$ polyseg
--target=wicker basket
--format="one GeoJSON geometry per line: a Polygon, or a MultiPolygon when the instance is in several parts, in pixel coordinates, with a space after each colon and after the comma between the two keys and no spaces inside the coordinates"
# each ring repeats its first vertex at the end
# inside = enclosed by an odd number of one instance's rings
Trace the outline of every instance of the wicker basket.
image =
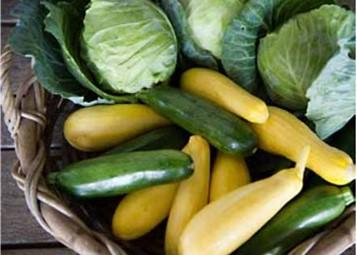
{"type": "MultiPolygon", "coordinates": [[[[91,221],[91,211],[87,205],[75,203],[61,194],[49,188],[46,184],[43,175],[50,169],[55,169],[57,158],[50,154],[51,134],[57,118],[67,101],[49,94],[39,85],[34,76],[31,73],[17,90],[14,97],[11,87],[10,74],[12,54],[10,47],[6,47],[1,57],[1,103],[5,121],[14,141],[17,159],[12,170],[12,175],[20,189],[23,190],[28,208],[41,226],[57,240],[77,253],[85,255],[114,254],[118,255],[131,254],[163,254],[163,236],[164,224],[152,233],[137,241],[129,242],[114,240],[106,229],[87,223],[91,221]]],[[[289,254],[297,255],[307,254],[335,255],[339,254],[354,243],[354,207],[351,207],[338,221],[333,223],[328,229],[300,245],[289,254]],[[338,233],[345,230],[346,234],[342,238],[338,233]]],[[[66,149],[60,156],[62,162],[68,162],[76,160],[80,154],[68,146],[62,146],[66,149]]]]}

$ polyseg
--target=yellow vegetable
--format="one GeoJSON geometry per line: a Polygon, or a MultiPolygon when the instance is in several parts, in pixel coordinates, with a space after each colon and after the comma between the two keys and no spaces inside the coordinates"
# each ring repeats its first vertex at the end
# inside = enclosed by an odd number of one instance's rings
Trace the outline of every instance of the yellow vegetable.
{"type": "Polygon", "coordinates": [[[355,177],[355,167],[352,160],[349,155],[342,151],[330,146],[318,138],[316,134],[309,129],[306,125],[292,114],[282,109],[275,107],[269,107],[269,119],[263,124],[251,124],[258,137],[258,147],[266,151],[276,154],[284,156],[294,161],[298,158],[300,152],[305,145],[310,145],[311,151],[307,164],[307,167],[329,182],[338,185],[343,185],[352,181],[355,177]]]}
{"type": "Polygon", "coordinates": [[[254,96],[236,84],[228,78],[218,72],[212,70],[201,68],[192,68],[184,73],[181,78],[181,87],[182,89],[198,96],[200,96],[215,103],[221,107],[253,123],[262,123],[266,121],[268,117],[268,111],[267,106],[264,101],[254,96]]]}
{"type": "Polygon", "coordinates": [[[136,239],[146,234],[154,228],[164,219],[168,216],[178,185],[178,183],[171,183],[147,188],[134,192],[125,196],[116,209],[112,221],[112,232],[117,237],[126,240],[136,239]]]}
{"type": "Polygon", "coordinates": [[[210,202],[216,200],[227,193],[240,187],[250,183],[250,176],[249,171],[243,158],[223,153],[222,152],[218,152],[213,168],[211,180],[210,191],[210,202]]]}
{"type": "Polygon", "coordinates": [[[190,178],[181,182],[177,191],[169,216],[166,230],[165,243],[165,249],[166,255],[174,255],[178,254],[178,243],[182,232],[186,225],[197,212],[207,204],[208,200],[209,185],[210,165],[210,152],[209,145],[201,136],[191,136],[188,144],[184,147],[183,152],[187,153],[193,159],[194,167],[194,173],[190,178]]]}
{"type": "Polygon", "coordinates": [[[307,146],[302,153],[298,162],[295,168],[286,169],[281,171],[269,178],[248,184],[233,191],[225,195],[219,199],[209,204],[193,217],[185,229],[180,239],[179,250],[179,255],[200,255],[204,254],[215,255],[228,255],[249,239],[281,209],[285,204],[299,193],[303,186],[303,174],[309,151],[307,146]]]}
{"type": "Polygon", "coordinates": [[[98,151],[107,149],[120,143],[152,129],[163,126],[168,125],[169,121],[162,117],[147,106],[138,104],[120,104],[116,105],[108,105],[88,107],[76,111],[69,116],[65,122],[64,127],[64,133],[65,137],[70,144],[77,149],[84,151],[98,151]]]}

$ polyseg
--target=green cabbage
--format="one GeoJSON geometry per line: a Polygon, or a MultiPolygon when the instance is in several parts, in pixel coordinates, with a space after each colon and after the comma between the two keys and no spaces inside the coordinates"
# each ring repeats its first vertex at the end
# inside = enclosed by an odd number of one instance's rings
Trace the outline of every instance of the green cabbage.
{"type": "Polygon", "coordinates": [[[355,79],[356,71],[355,60],[350,58],[348,49],[343,49],[342,51],[330,59],[318,77],[307,91],[306,95],[309,99],[306,116],[315,123],[317,134],[323,139],[328,137],[343,127],[355,114],[355,79]]]}
{"type": "Polygon", "coordinates": [[[236,17],[232,21],[225,31],[223,39],[222,54],[222,62],[224,69],[230,78],[238,84],[251,92],[255,91],[256,87],[259,82],[257,66],[257,47],[260,38],[265,36],[266,32],[271,31],[278,27],[286,21],[297,14],[306,12],[319,7],[324,4],[330,4],[336,2],[333,0],[312,0],[308,1],[294,0],[249,0],[244,6],[236,17]]]}
{"type": "Polygon", "coordinates": [[[222,41],[225,30],[235,16],[239,14],[239,12],[243,6],[242,0],[181,0],[182,5],[184,6],[187,14],[188,21],[192,34],[192,36],[196,43],[202,48],[211,52],[216,57],[220,59],[222,52],[222,41]]]}
{"type": "Polygon", "coordinates": [[[218,65],[217,61],[213,55],[208,51],[203,49],[193,40],[190,27],[189,26],[186,13],[184,8],[178,0],[161,0],[161,5],[171,22],[175,30],[177,38],[179,42],[179,46],[180,50],[185,57],[190,61],[198,65],[210,68],[218,71],[218,65]]]}
{"type": "Polygon", "coordinates": [[[307,90],[318,76],[330,59],[340,51],[344,44],[349,42],[354,38],[355,28],[355,17],[354,13],[335,5],[324,5],[318,9],[298,15],[291,19],[278,30],[268,35],[260,41],[258,53],[258,68],[270,96],[274,102],[288,108],[296,110],[306,108],[308,101],[306,94],[307,90]]]}
{"type": "Polygon", "coordinates": [[[84,27],[81,38],[81,55],[94,75],[100,87],[107,91],[115,93],[134,93],[139,91],[144,88],[149,88],[154,84],[168,79],[175,69],[177,54],[176,38],[172,26],[163,12],[151,2],[147,0],[92,0],[86,12],[84,19],[84,27]]]}

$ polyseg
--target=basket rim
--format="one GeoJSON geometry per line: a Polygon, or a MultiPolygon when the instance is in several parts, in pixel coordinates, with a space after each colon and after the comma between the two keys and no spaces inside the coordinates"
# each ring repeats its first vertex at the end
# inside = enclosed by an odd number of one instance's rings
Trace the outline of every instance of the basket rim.
{"type": "MultiPolygon", "coordinates": [[[[12,176],[16,182],[17,185],[24,193],[27,206],[32,214],[43,229],[51,235],[58,241],[79,254],[92,254],[127,255],[128,253],[116,242],[107,237],[105,234],[90,229],[74,212],[60,196],[51,190],[44,181],[43,176],[47,161],[49,144],[45,142],[45,133],[50,124],[48,118],[49,106],[55,105],[59,111],[65,102],[57,96],[52,96],[42,88],[33,73],[30,73],[16,91],[16,98],[12,92],[11,87],[10,72],[13,55],[11,48],[7,45],[1,55],[1,96],[0,100],[6,125],[14,141],[17,159],[11,171],[12,176]],[[23,149],[32,148],[35,153],[30,155],[24,152],[23,149]],[[32,141],[36,141],[35,146],[26,141],[30,135],[32,141]]],[[[288,255],[302,255],[307,253],[301,252],[301,247],[307,244],[311,245],[315,244],[330,232],[325,231],[299,245],[288,255]]],[[[353,214],[355,214],[355,207],[353,204],[334,224],[341,223],[353,214]]],[[[350,246],[355,243],[355,239],[348,244],[350,246]]]]}

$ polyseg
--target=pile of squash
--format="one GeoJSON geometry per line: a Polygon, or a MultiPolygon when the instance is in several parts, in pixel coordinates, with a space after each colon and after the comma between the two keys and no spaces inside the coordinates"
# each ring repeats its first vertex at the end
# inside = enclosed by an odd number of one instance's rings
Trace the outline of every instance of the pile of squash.
{"type": "Polygon", "coordinates": [[[101,156],[74,163],[61,171],[50,174],[49,181],[68,193],[80,198],[92,198],[127,194],[119,203],[112,219],[113,234],[118,238],[129,240],[138,238],[148,233],[166,218],[165,251],[167,255],[226,255],[231,253],[244,255],[283,254],[336,218],[355,200],[348,186],[338,187],[352,182],[355,177],[355,167],[350,155],[325,143],[303,122],[286,110],[273,106],[267,106],[264,101],[254,96],[218,72],[201,68],[194,68],[183,73],[180,83],[180,89],[167,86],[160,86],[143,91],[137,95],[137,99],[145,104],[124,104],[95,106],[81,109],[71,114],[65,122],[64,130],[65,138],[76,149],[84,151],[104,151],[101,156]],[[245,158],[255,153],[257,149],[284,157],[296,163],[292,168],[281,170],[269,177],[252,182],[245,158]],[[305,168],[309,169],[329,183],[314,186],[301,193],[305,168]],[[218,150],[213,154],[211,145],[218,150]]]}

